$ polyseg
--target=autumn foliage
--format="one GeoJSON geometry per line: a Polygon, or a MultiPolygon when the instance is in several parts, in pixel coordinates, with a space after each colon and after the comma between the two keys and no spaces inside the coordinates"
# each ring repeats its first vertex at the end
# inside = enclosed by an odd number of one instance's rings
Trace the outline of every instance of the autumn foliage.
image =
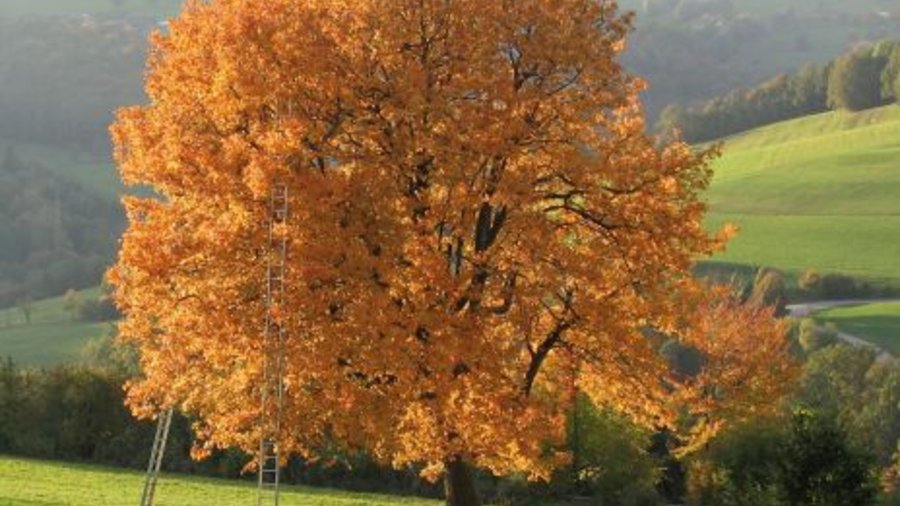
{"type": "Polygon", "coordinates": [[[792,373],[783,328],[767,310],[738,304],[722,291],[700,285],[689,275],[692,262],[720,247],[724,238],[705,233],[699,193],[708,185],[710,152],[697,153],[680,142],[660,147],[645,134],[637,95],[643,84],[623,71],[618,61],[630,23],[611,2],[591,0],[218,0],[190,3],[165,35],[155,34],[147,82],[150,104],[121,110],[113,129],[118,163],[125,182],[153,187],[159,197],[126,199],[130,222],[116,267],[109,274],[125,317],[120,336],[140,349],[143,375],[129,385],[129,403],[139,416],[171,404],[196,415],[200,449],[238,446],[252,451],[258,443],[268,194],[275,181],[289,186],[291,218],[276,232],[289,239],[288,290],[277,315],[288,328],[284,448],[310,457],[325,443],[363,449],[392,465],[423,464],[425,475],[437,477],[453,462],[467,462],[499,474],[521,471],[544,478],[567,457],[561,445],[574,363],[576,384],[595,402],[612,404],[646,424],[686,428],[701,439],[728,421],[770,408],[792,373]],[[659,355],[660,336],[682,340],[703,352],[707,365],[697,377],[677,377],[659,355]]]}

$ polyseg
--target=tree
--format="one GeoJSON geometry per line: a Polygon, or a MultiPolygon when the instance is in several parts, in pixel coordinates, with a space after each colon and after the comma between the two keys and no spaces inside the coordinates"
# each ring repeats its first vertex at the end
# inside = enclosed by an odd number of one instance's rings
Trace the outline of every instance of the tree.
{"type": "Polygon", "coordinates": [[[891,362],[883,363],[876,361],[876,353],[870,349],[853,347],[845,344],[837,344],[820,350],[809,357],[796,397],[799,404],[825,418],[834,418],[847,430],[850,439],[858,448],[867,448],[882,465],[888,464],[900,438],[900,368],[891,362]]]}
{"type": "Polygon", "coordinates": [[[143,375],[128,386],[132,411],[145,416],[172,404],[197,417],[198,455],[218,447],[257,447],[263,358],[260,330],[266,314],[263,286],[268,198],[275,181],[288,187],[291,218],[273,233],[290,241],[285,302],[270,314],[288,330],[283,432],[277,436],[284,454],[310,455],[334,442],[398,466],[421,463],[425,477],[445,479],[449,505],[478,504],[469,471],[473,465],[500,475],[518,471],[542,479],[567,460],[564,443],[570,364],[576,361],[575,383],[596,404],[610,405],[645,425],[675,426],[678,413],[690,414],[694,440],[710,436],[725,422],[768,407],[787,387],[792,373],[784,324],[772,320],[771,310],[740,305],[691,279],[692,260],[715,250],[725,237],[707,235],[699,193],[709,184],[711,152],[698,153],[680,142],[658,148],[645,133],[638,97],[642,84],[617,64],[630,23],[610,3],[591,0],[457,1],[222,0],[190,3],[166,34],[155,34],[147,86],[149,105],[121,110],[113,128],[117,162],[126,183],[152,186],[162,198],[126,198],[129,223],[117,266],[108,274],[124,317],[121,338],[139,348],[143,375]],[[708,367],[691,379],[669,373],[651,329],[685,342],[704,354],[708,367]]]}
{"type": "Polygon", "coordinates": [[[787,314],[785,290],[785,282],[783,273],[775,269],[767,268],[760,268],[754,280],[752,291],[748,302],[760,306],[770,306],[774,307],[776,316],[783,316],[787,314]]]}
{"type": "Polygon", "coordinates": [[[780,491],[780,467],[782,450],[787,440],[788,431],[785,427],[787,421],[783,415],[778,417],[755,419],[733,427],[726,431],[703,452],[691,458],[687,482],[688,494],[687,504],[694,505],[739,506],[774,505],[783,504],[779,501],[780,491]]]}
{"type": "Polygon", "coordinates": [[[871,49],[864,49],[843,55],[834,62],[828,78],[828,100],[829,106],[835,109],[846,109],[852,111],[858,111],[878,106],[883,104],[881,89],[881,74],[887,62],[885,57],[874,55],[871,49]]]}
{"type": "Polygon", "coordinates": [[[829,324],[821,328],[813,318],[805,318],[800,321],[798,331],[798,341],[805,354],[810,355],[821,349],[834,344],[838,342],[837,335],[837,329],[833,324],[829,324]]]}
{"type": "Polygon", "coordinates": [[[791,433],[782,451],[781,464],[781,486],[786,504],[793,506],[810,505],[856,505],[863,506],[873,504],[876,495],[870,458],[852,449],[843,430],[831,419],[818,417],[806,412],[801,411],[794,415],[791,433]]]}
{"type": "Polygon", "coordinates": [[[26,296],[19,300],[17,303],[18,306],[23,315],[26,325],[30,325],[32,322],[33,302],[30,296],[26,296]]]}
{"type": "Polygon", "coordinates": [[[63,307],[66,312],[70,313],[72,320],[74,320],[78,314],[80,307],[82,307],[83,303],[79,294],[74,289],[68,289],[63,298],[63,307]]]}
{"type": "Polygon", "coordinates": [[[570,486],[581,496],[589,495],[603,498],[604,504],[659,504],[659,498],[655,488],[661,474],[660,461],[647,451],[650,445],[652,434],[649,430],[635,425],[625,417],[607,408],[598,409],[588,399],[580,398],[573,404],[569,424],[569,445],[572,449],[573,457],[570,473],[572,482],[570,486]]]}
{"type": "Polygon", "coordinates": [[[900,102],[900,47],[894,45],[886,56],[887,62],[881,76],[881,88],[882,98],[886,101],[900,102]]]}
{"type": "Polygon", "coordinates": [[[812,114],[827,110],[827,72],[825,68],[820,68],[813,64],[809,64],[802,67],[791,79],[794,114],[812,114]]]}
{"type": "Polygon", "coordinates": [[[873,459],[868,453],[857,450],[848,439],[846,430],[829,416],[798,410],[791,416],[757,420],[735,427],[713,443],[700,459],[692,459],[688,484],[689,504],[698,505],[750,506],[755,505],[854,505],[863,506],[874,504],[875,487],[873,459]]]}

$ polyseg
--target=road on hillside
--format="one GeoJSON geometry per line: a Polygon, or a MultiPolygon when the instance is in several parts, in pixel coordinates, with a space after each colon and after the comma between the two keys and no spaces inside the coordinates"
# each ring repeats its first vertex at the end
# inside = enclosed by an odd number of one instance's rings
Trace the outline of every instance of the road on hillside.
{"type": "MultiPolygon", "coordinates": [[[[845,300],[817,301],[813,302],[787,305],[786,307],[790,316],[797,318],[804,318],[820,311],[836,307],[852,306],[857,305],[883,303],[900,303],[900,299],[847,299],[845,300]]],[[[841,331],[838,331],[836,335],[841,340],[853,346],[857,346],[869,348],[875,350],[878,355],[877,361],[882,361],[891,360],[895,358],[890,352],[858,336],[841,331]]]]}

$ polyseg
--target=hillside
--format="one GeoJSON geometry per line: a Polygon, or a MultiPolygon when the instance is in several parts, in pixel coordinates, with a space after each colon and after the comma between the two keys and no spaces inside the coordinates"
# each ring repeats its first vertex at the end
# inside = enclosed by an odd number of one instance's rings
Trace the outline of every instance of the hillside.
{"type": "Polygon", "coordinates": [[[712,211],[709,221],[712,226],[728,222],[740,225],[742,232],[716,260],[735,263],[769,265],[791,270],[811,269],[842,272],[874,278],[900,280],[900,201],[900,107],[890,106],[859,113],[834,112],[776,124],[728,139],[724,142],[724,155],[715,165],[715,176],[708,198],[712,211]]]}
{"type": "MultiPolygon", "coordinates": [[[[33,365],[51,365],[76,361],[83,347],[89,340],[107,335],[112,331],[111,323],[76,321],[71,313],[65,309],[63,297],[41,300],[33,304],[30,324],[26,323],[21,309],[14,307],[0,310],[0,359],[12,358],[16,364],[33,365]]],[[[84,299],[97,296],[100,289],[90,289],[78,293],[84,299]]]]}
{"type": "MultiPolygon", "coordinates": [[[[89,506],[98,505],[115,506],[136,504],[140,497],[143,484],[143,475],[137,472],[74,464],[53,463],[0,456],[0,504],[7,506],[64,505],[75,506],[89,506]]],[[[256,496],[255,483],[164,475],[157,489],[156,504],[163,506],[185,505],[198,506],[227,506],[253,503],[256,496]]],[[[415,506],[438,505],[439,501],[287,486],[280,498],[283,505],[350,506],[415,506]]]]}
{"type": "Polygon", "coordinates": [[[23,142],[0,138],[0,153],[5,152],[7,148],[13,149],[15,154],[26,162],[35,163],[67,183],[78,187],[91,194],[92,198],[99,198],[111,203],[117,203],[125,189],[114,168],[109,156],[102,156],[86,151],[31,142],[23,142]]]}

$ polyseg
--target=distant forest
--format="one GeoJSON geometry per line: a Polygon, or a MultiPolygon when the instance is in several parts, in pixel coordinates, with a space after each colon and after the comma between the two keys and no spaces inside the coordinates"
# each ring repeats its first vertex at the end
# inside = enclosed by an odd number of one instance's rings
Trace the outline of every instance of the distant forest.
{"type": "Polygon", "coordinates": [[[8,146],[0,161],[0,268],[0,307],[27,303],[32,299],[59,294],[71,288],[83,288],[97,284],[116,247],[119,235],[124,227],[124,220],[118,205],[109,199],[98,198],[78,185],[64,179],[34,162],[25,161],[17,156],[14,148],[8,146]]]}
{"type": "Polygon", "coordinates": [[[149,20],[143,20],[143,26],[136,21],[107,21],[81,17],[61,18],[56,17],[16,19],[0,17],[0,136],[10,141],[48,144],[82,152],[107,153],[109,144],[107,130],[114,110],[123,105],[145,101],[141,88],[149,20]]]}
{"type": "Polygon", "coordinates": [[[671,105],[664,110],[656,127],[662,134],[678,129],[684,139],[693,143],[710,141],[761,126],[798,117],[839,109],[857,111],[900,102],[900,41],[883,41],[874,45],[850,51],[823,66],[807,65],[795,73],[779,75],[755,87],[737,89],[693,107],[671,105]]]}

